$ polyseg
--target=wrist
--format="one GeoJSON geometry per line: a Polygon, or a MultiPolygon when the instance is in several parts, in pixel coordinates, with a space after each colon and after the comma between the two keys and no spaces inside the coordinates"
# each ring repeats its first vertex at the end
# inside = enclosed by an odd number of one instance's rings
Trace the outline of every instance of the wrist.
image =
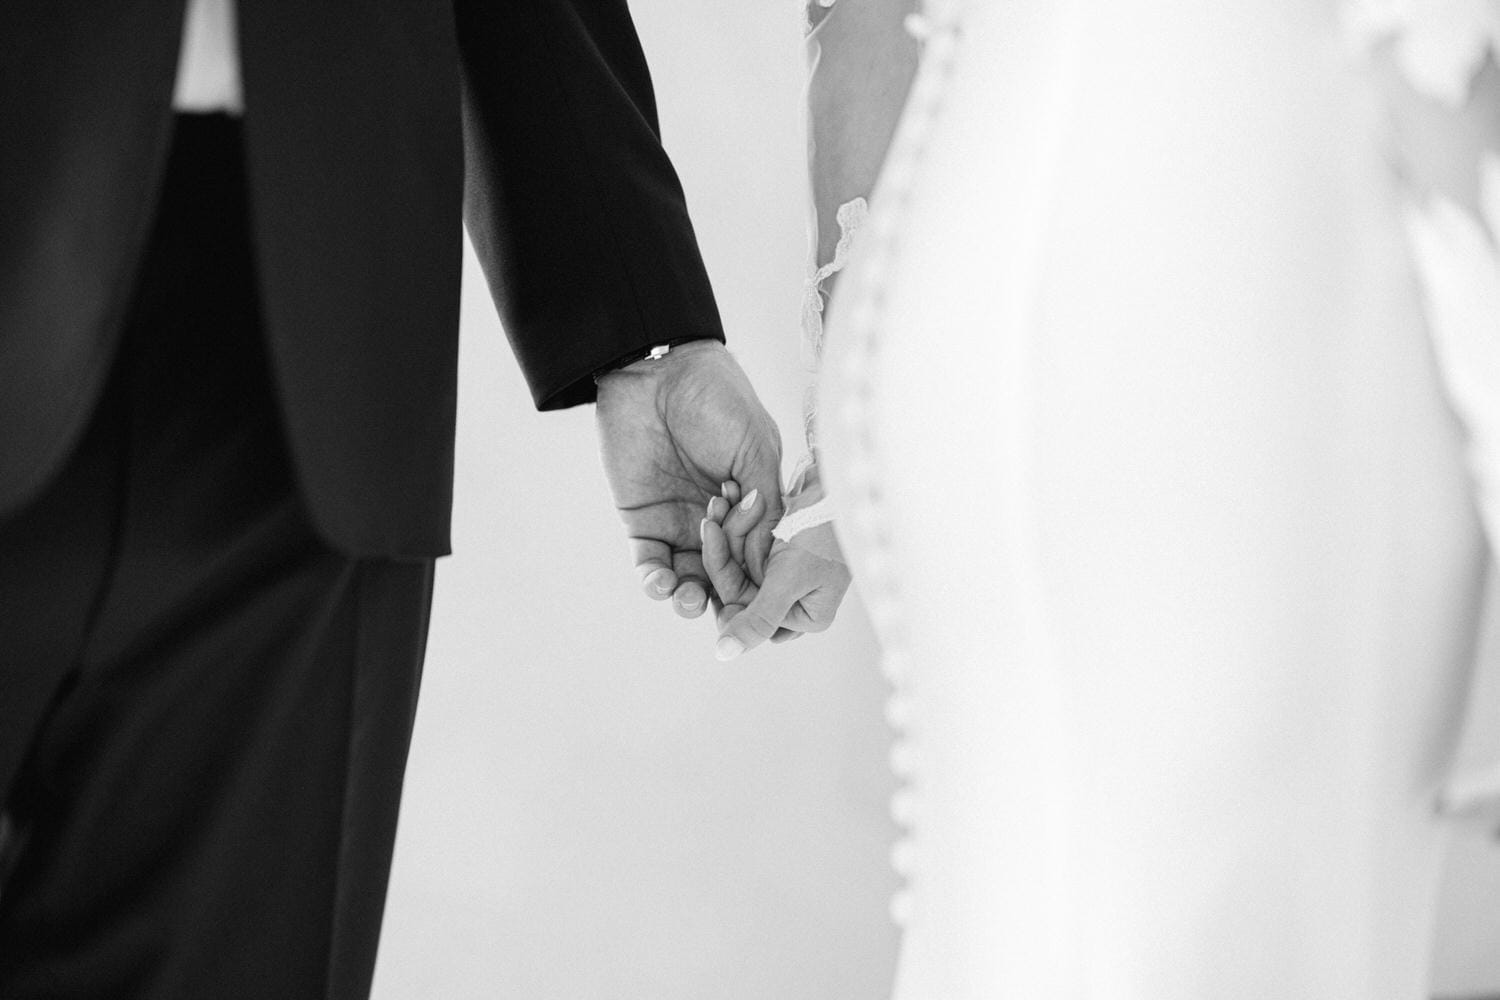
{"type": "Polygon", "coordinates": [[[649,347],[632,352],[593,372],[593,379],[596,385],[603,385],[606,381],[616,377],[647,374],[658,374],[676,366],[691,355],[716,348],[722,349],[722,342],[710,337],[694,336],[663,341],[649,347]]]}

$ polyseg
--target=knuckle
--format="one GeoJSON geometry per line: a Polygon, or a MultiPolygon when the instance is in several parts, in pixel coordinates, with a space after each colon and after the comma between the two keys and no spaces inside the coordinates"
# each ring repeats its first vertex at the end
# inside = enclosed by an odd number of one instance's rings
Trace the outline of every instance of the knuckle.
{"type": "Polygon", "coordinates": [[[748,633],[763,638],[774,633],[779,624],[771,622],[765,615],[758,611],[748,609],[735,618],[735,622],[741,625],[742,629],[748,633]]]}

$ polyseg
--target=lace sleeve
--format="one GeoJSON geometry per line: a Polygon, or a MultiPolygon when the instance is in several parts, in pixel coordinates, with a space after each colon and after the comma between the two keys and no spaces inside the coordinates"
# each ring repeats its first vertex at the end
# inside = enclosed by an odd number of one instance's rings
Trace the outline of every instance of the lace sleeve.
{"type": "MultiPolygon", "coordinates": [[[[802,309],[803,357],[806,367],[815,375],[821,362],[824,312],[831,299],[835,277],[849,262],[869,210],[870,197],[916,70],[917,44],[904,30],[904,18],[915,10],[918,0],[808,0],[806,46],[810,70],[807,97],[807,128],[810,181],[810,250],[802,309]]],[[[822,491],[816,472],[817,440],[813,389],[805,394],[804,415],[808,452],[793,475],[787,503],[790,512],[821,499],[822,491]]]]}

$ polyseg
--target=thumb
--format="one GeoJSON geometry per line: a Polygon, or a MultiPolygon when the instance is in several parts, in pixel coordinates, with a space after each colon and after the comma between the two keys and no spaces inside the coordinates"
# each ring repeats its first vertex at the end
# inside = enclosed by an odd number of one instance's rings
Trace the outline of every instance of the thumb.
{"type": "Polygon", "coordinates": [[[722,661],[728,661],[766,641],[775,633],[800,595],[797,589],[788,584],[768,578],[765,585],[745,609],[731,619],[723,630],[716,646],[716,657],[722,661]]]}

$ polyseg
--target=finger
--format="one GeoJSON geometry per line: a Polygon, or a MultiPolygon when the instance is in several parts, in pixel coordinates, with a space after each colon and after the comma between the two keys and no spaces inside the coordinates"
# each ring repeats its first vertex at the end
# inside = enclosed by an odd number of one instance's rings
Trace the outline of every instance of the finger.
{"type": "Polygon", "coordinates": [[[677,574],[672,568],[672,549],[666,543],[656,539],[633,537],[630,541],[634,563],[640,576],[642,588],[649,598],[660,601],[668,599],[678,586],[677,574]]]}
{"type": "Polygon", "coordinates": [[[737,461],[734,480],[747,496],[751,490],[758,491],[771,527],[779,520],[782,513],[779,440],[774,438],[750,449],[737,461]]]}
{"type": "Polygon", "coordinates": [[[774,540],[772,532],[775,522],[770,516],[762,518],[749,532],[744,543],[744,557],[743,561],[752,580],[758,585],[764,581],[766,566],[774,540]]]}
{"type": "Polygon", "coordinates": [[[708,589],[702,582],[691,579],[677,588],[673,595],[673,608],[679,616],[688,619],[695,619],[704,613],[708,605],[708,589]]]}
{"type": "Polygon", "coordinates": [[[731,502],[722,497],[714,497],[709,502],[706,509],[706,515],[711,521],[722,525],[725,519],[734,506],[731,502]]]}
{"type": "Polygon", "coordinates": [[[705,517],[700,523],[699,528],[701,551],[704,568],[716,592],[722,595],[730,588],[722,586],[730,570],[731,558],[722,526],[709,517],[705,517]]]}
{"type": "Polygon", "coordinates": [[[727,537],[723,528],[712,520],[705,518],[700,526],[703,546],[702,554],[704,566],[714,589],[722,602],[745,605],[755,595],[740,565],[732,557],[727,537]]]}
{"type": "Polygon", "coordinates": [[[716,622],[721,632],[735,616],[744,610],[744,605],[732,603],[720,606],[716,613],[716,622]]]}
{"type": "Polygon", "coordinates": [[[756,525],[765,512],[765,504],[758,490],[753,490],[730,510],[722,522],[724,533],[727,539],[731,556],[736,563],[745,564],[746,537],[756,525]]]}
{"type": "Polygon", "coordinates": [[[716,656],[721,660],[730,660],[762,643],[775,633],[801,594],[801,587],[768,578],[766,583],[742,612],[732,618],[724,629],[716,647],[716,656]]]}
{"type": "Polygon", "coordinates": [[[745,487],[759,491],[760,502],[765,506],[758,522],[747,532],[744,544],[737,552],[738,559],[746,566],[753,583],[760,585],[764,583],[767,560],[774,541],[772,531],[783,515],[784,509],[781,495],[778,466],[763,470],[764,483],[745,477],[745,487]]]}
{"type": "Polygon", "coordinates": [[[815,617],[805,609],[803,602],[799,602],[790,609],[781,624],[784,629],[794,631],[799,634],[826,631],[832,621],[826,619],[815,617]]]}
{"type": "Polygon", "coordinates": [[[678,583],[673,595],[673,608],[679,616],[690,619],[699,617],[707,608],[707,597],[710,586],[700,553],[696,550],[680,549],[674,552],[674,568],[678,583]]]}
{"type": "Polygon", "coordinates": [[[848,591],[851,581],[846,567],[839,565],[833,567],[820,584],[801,597],[782,625],[802,631],[819,632],[829,629],[835,620],[843,600],[848,591]]]}
{"type": "Polygon", "coordinates": [[[789,610],[781,625],[771,637],[770,641],[774,643],[783,643],[810,633],[825,631],[832,622],[814,617],[804,607],[805,597],[789,610]]]}
{"type": "Polygon", "coordinates": [[[721,495],[727,500],[728,504],[732,506],[739,503],[742,497],[742,491],[740,486],[737,481],[730,480],[721,484],[721,495]]]}

